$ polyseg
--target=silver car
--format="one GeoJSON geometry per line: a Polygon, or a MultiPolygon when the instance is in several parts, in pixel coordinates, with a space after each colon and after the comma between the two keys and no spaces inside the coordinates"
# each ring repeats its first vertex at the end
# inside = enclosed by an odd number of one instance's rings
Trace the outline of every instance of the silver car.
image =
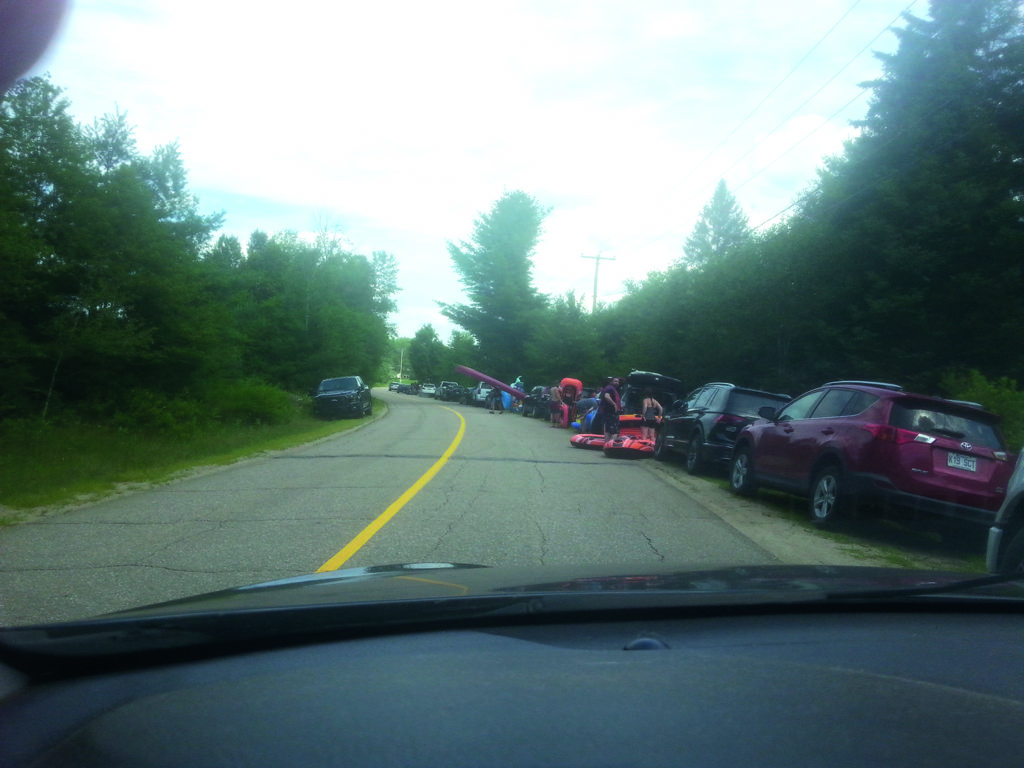
{"type": "Polygon", "coordinates": [[[1024,572],[1024,449],[1018,456],[1016,465],[1008,485],[1006,496],[989,531],[986,561],[987,569],[994,573],[1024,572]]]}

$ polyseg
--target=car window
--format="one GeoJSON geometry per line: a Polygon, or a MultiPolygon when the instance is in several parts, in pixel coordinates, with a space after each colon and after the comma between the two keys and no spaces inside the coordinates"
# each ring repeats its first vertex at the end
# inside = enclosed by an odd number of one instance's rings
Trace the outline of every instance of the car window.
{"type": "Polygon", "coordinates": [[[813,410],[810,418],[825,418],[836,417],[842,415],[851,399],[855,393],[851,390],[841,389],[832,389],[827,391],[813,410]]]}
{"type": "Polygon", "coordinates": [[[708,408],[715,411],[722,411],[727,400],[729,390],[721,387],[711,388],[708,404],[708,408]]]}
{"type": "Polygon", "coordinates": [[[847,403],[840,415],[847,416],[861,413],[878,401],[878,397],[867,392],[859,391],[855,391],[847,403]]]}
{"type": "Polygon", "coordinates": [[[707,406],[712,398],[714,390],[715,389],[706,387],[701,390],[698,395],[691,404],[691,407],[696,408],[702,408],[707,406]]]}
{"type": "Polygon", "coordinates": [[[320,386],[320,391],[331,391],[347,389],[354,389],[359,386],[357,377],[342,377],[323,381],[320,386]]]}
{"type": "Polygon", "coordinates": [[[722,410],[732,414],[750,417],[756,417],[761,407],[770,406],[777,409],[786,402],[784,399],[761,396],[754,393],[732,390],[728,399],[728,404],[722,410]]]}
{"type": "Polygon", "coordinates": [[[913,403],[894,402],[890,415],[890,424],[896,427],[926,434],[947,437],[1003,451],[1004,446],[1000,435],[994,426],[978,419],[972,418],[953,408],[943,408],[941,404],[918,405],[913,403]]]}
{"type": "Polygon", "coordinates": [[[788,405],[779,416],[778,421],[787,421],[808,418],[808,416],[822,394],[819,390],[799,397],[788,405]]]}

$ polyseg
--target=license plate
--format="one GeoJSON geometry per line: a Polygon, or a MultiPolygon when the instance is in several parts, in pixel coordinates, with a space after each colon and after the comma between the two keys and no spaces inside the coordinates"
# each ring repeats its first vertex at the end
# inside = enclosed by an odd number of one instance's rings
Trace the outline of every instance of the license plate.
{"type": "Polygon", "coordinates": [[[975,472],[977,471],[977,460],[975,457],[961,454],[949,453],[947,456],[947,466],[950,467],[975,472]]]}

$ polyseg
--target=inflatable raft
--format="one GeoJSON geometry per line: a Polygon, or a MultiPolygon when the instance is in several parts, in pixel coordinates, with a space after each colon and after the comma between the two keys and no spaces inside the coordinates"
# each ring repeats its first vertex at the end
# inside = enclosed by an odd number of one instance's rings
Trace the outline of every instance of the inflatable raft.
{"type": "Polygon", "coordinates": [[[602,448],[606,456],[616,458],[627,458],[632,459],[649,457],[653,455],[654,449],[654,442],[629,434],[618,434],[603,442],[602,448]]]}
{"type": "Polygon", "coordinates": [[[587,448],[599,450],[603,448],[605,441],[605,436],[602,434],[577,434],[570,437],[570,442],[573,447],[580,448],[587,448]]]}

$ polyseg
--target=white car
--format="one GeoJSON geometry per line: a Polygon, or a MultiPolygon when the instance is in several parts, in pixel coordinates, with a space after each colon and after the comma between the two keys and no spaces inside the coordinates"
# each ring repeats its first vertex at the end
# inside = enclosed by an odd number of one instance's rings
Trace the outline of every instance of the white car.
{"type": "Polygon", "coordinates": [[[493,388],[492,385],[481,382],[477,386],[473,391],[473,403],[478,406],[484,406],[486,403],[490,393],[493,388]]]}
{"type": "Polygon", "coordinates": [[[430,383],[420,384],[419,391],[419,395],[429,397],[434,397],[436,393],[437,388],[435,384],[430,383]]]}

